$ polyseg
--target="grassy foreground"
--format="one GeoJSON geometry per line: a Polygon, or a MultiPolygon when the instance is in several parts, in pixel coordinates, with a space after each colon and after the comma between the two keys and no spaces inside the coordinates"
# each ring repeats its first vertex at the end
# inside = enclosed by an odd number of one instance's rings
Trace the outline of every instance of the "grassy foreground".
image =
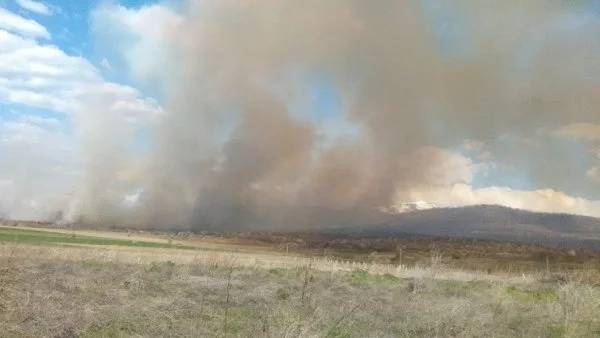
{"type": "Polygon", "coordinates": [[[310,263],[303,266],[291,265],[286,268],[255,263],[237,264],[235,260],[245,258],[222,253],[200,256],[156,256],[156,260],[139,260],[136,252],[116,253],[113,249],[67,248],[6,244],[0,246],[0,337],[271,337],[600,337],[600,287],[575,281],[500,277],[493,279],[483,273],[478,280],[453,280],[454,272],[435,265],[425,269],[401,271],[397,274],[372,274],[364,270],[318,270],[310,263]]]}

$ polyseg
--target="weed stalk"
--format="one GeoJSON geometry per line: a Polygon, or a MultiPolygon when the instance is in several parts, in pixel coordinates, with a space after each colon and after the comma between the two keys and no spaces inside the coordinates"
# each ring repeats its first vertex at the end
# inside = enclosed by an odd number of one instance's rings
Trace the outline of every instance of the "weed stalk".
{"type": "Polygon", "coordinates": [[[230,298],[231,277],[233,269],[233,265],[232,264],[228,272],[227,286],[226,289],[226,302],[225,306],[224,323],[223,322],[224,330],[224,337],[226,338],[227,337],[228,321],[228,313],[230,298]]]}

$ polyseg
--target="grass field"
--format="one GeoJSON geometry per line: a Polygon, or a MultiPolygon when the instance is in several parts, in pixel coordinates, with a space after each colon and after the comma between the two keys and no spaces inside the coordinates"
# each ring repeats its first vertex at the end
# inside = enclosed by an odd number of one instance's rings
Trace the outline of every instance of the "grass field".
{"type": "Polygon", "coordinates": [[[24,243],[33,244],[61,244],[84,245],[113,246],[141,247],[156,248],[174,248],[195,250],[202,249],[196,246],[163,243],[155,241],[144,241],[123,239],[109,238],[96,236],[82,235],[75,232],[71,233],[57,232],[42,230],[22,229],[18,228],[0,227],[0,242],[24,243]]]}
{"type": "Polygon", "coordinates": [[[412,266],[334,261],[326,258],[309,258],[270,252],[213,251],[149,241],[139,241],[16,228],[0,228],[0,337],[56,337],[60,338],[135,337],[388,337],[600,337],[600,286],[589,277],[548,271],[524,274],[462,270],[445,264],[439,253],[433,253],[426,265],[412,266]]]}

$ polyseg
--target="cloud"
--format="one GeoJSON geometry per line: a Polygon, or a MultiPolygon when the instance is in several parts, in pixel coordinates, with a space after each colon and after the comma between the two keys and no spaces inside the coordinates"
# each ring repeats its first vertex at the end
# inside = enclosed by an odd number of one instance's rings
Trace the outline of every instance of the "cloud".
{"type": "MultiPolygon", "coordinates": [[[[555,135],[562,138],[586,141],[592,145],[592,153],[597,163],[600,163],[600,124],[584,123],[566,125],[555,132],[555,135]]],[[[594,183],[600,184],[600,165],[589,168],[585,173],[585,176],[594,183]]]]}
{"type": "MultiPolygon", "coordinates": [[[[440,149],[430,149],[425,152],[421,152],[420,156],[426,156],[429,151],[442,152],[445,158],[444,167],[438,168],[436,174],[428,177],[437,177],[437,180],[428,181],[432,183],[437,182],[437,184],[427,184],[410,188],[399,195],[396,204],[408,203],[416,201],[424,201],[441,207],[454,207],[485,204],[498,205],[541,212],[577,214],[595,217],[600,217],[600,200],[592,200],[577,196],[570,195],[562,191],[549,188],[528,190],[516,189],[510,187],[494,185],[482,188],[473,187],[472,182],[477,175],[485,174],[492,164],[485,162],[476,162],[456,153],[440,149]]],[[[588,170],[589,178],[600,180],[600,171],[595,168],[588,170]]],[[[473,142],[466,140],[465,144],[469,149],[473,142]]],[[[479,142],[475,142],[479,150],[484,148],[479,142]]]]}
{"type": "Polygon", "coordinates": [[[600,168],[598,167],[592,167],[586,171],[586,176],[591,180],[596,183],[600,183],[600,168]]]}
{"type": "MultiPolygon", "coordinates": [[[[397,204],[419,201],[424,201],[440,206],[463,206],[483,204],[495,204],[510,207],[545,212],[557,212],[572,213],[600,217],[600,202],[570,195],[558,190],[548,188],[544,189],[524,190],[501,186],[493,185],[483,188],[474,188],[472,182],[477,175],[482,175],[489,169],[490,163],[482,162],[476,162],[464,156],[447,150],[431,148],[425,148],[416,153],[416,157],[410,161],[414,163],[418,157],[431,156],[433,152],[441,153],[443,159],[441,167],[436,167],[434,172],[427,174],[431,179],[425,184],[409,187],[407,191],[402,191],[397,198],[397,204]]],[[[473,141],[466,141],[465,143],[469,149],[473,141]]],[[[480,150],[483,146],[478,142],[474,142],[480,150]]]]}
{"type": "Polygon", "coordinates": [[[22,8],[35,13],[42,15],[52,15],[53,13],[51,9],[48,6],[41,2],[30,0],[16,0],[17,4],[22,8]]]}
{"type": "Polygon", "coordinates": [[[59,120],[55,118],[50,118],[34,115],[22,115],[21,118],[23,121],[32,125],[36,125],[40,127],[54,129],[58,128],[62,125],[61,124],[59,120]]]}
{"type": "Polygon", "coordinates": [[[12,12],[0,7],[0,29],[27,37],[34,38],[50,39],[51,36],[48,30],[43,26],[37,22],[31,19],[27,19],[12,12]]]}
{"type": "Polygon", "coordinates": [[[5,30],[0,30],[0,52],[4,53],[23,48],[31,47],[36,45],[38,43],[34,40],[30,39],[25,39],[20,36],[11,33],[5,30]]]}
{"type": "Polygon", "coordinates": [[[484,142],[477,140],[466,140],[462,143],[461,147],[466,150],[469,151],[479,151],[483,150],[486,146],[484,142]]]}
{"type": "Polygon", "coordinates": [[[0,130],[0,152],[2,156],[0,160],[0,179],[9,182],[10,193],[2,194],[0,200],[0,211],[11,217],[22,219],[42,219],[66,207],[65,200],[66,195],[73,187],[79,173],[73,138],[61,131],[60,125],[56,119],[30,115],[23,115],[14,120],[3,121],[0,130]]]}
{"type": "Polygon", "coordinates": [[[103,58],[101,62],[101,66],[105,69],[108,70],[112,70],[112,68],[110,62],[105,58],[103,58]]]}
{"type": "Polygon", "coordinates": [[[577,123],[568,125],[561,128],[557,131],[557,135],[561,137],[580,139],[588,141],[600,141],[600,124],[584,123],[577,123]]]}
{"type": "Polygon", "coordinates": [[[501,186],[493,186],[477,189],[467,184],[457,184],[449,189],[437,189],[414,191],[409,194],[410,198],[406,201],[423,200],[441,206],[463,206],[483,204],[493,204],[516,208],[541,212],[564,213],[585,215],[595,217],[600,217],[600,200],[591,200],[575,196],[569,195],[563,192],[552,189],[520,190],[501,186]]]}
{"type": "MultiPolygon", "coordinates": [[[[38,32],[46,30],[35,21],[25,19],[3,9],[0,13],[0,26],[4,28],[9,26],[2,16],[12,18],[11,29],[0,29],[0,102],[16,111],[15,115],[4,115],[0,124],[0,178],[5,183],[6,194],[0,194],[0,212],[19,218],[43,219],[59,210],[67,211],[72,195],[78,193],[78,183],[85,178],[83,172],[93,173],[93,169],[88,166],[90,156],[103,157],[106,153],[105,149],[126,148],[131,146],[137,131],[157,122],[163,110],[157,102],[144,96],[137,90],[130,86],[107,81],[101,76],[101,72],[83,57],[70,55],[55,45],[40,42],[36,39],[44,34],[28,34],[36,30],[23,28],[19,23],[26,22],[32,27],[42,27],[38,32]],[[96,148],[83,152],[81,146],[95,141],[100,140],[96,148]]],[[[111,158],[105,156],[103,160],[110,167],[111,158]]]]}
{"type": "Polygon", "coordinates": [[[0,55],[0,97],[3,101],[8,102],[53,110],[61,113],[72,114],[82,109],[84,97],[89,97],[89,91],[110,91],[114,93],[116,101],[113,108],[131,112],[136,111],[143,111],[147,113],[149,119],[160,111],[155,102],[142,98],[140,93],[132,87],[108,82],[101,77],[99,70],[83,57],[69,55],[57,46],[37,43],[37,41],[23,37],[4,31],[0,31],[0,42],[4,41],[8,44],[0,44],[0,50],[4,51],[0,55]]]}
{"type": "Polygon", "coordinates": [[[89,83],[102,81],[96,70],[85,58],[70,56],[56,46],[38,44],[34,41],[14,35],[6,37],[12,41],[12,49],[4,51],[0,56],[0,96],[5,101],[33,106],[42,108],[46,108],[65,113],[72,111],[74,102],[84,86],[89,83]]]}
{"type": "Polygon", "coordinates": [[[91,21],[91,29],[99,40],[107,45],[117,49],[120,57],[124,58],[132,73],[138,80],[149,82],[165,74],[164,69],[160,70],[155,67],[173,67],[169,64],[175,60],[170,47],[174,47],[171,40],[177,38],[164,29],[168,27],[174,28],[179,27],[185,22],[185,18],[176,13],[166,6],[159,4],[154,4],[135,9],[131,9],[117,5],[101,5],[90,13],[91,21]]]}

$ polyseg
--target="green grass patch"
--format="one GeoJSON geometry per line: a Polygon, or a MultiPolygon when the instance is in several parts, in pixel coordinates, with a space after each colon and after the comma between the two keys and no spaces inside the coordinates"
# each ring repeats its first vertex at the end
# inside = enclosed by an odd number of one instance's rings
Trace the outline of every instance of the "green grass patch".
{"type": "Polygon", "coordinates": [[[261,314],[258,310],[248,307],[231,307],[228,309],[227,326],[227,331],[228,335],[240,337],[250,337],[249,332],[252,332],[255,328],[257,324],[262,322],[262,318],[261,314]]]}
{"type": "Polygon", "coordinates": [[[348,338],[352,337],[352,332],[351,328],[346,325],[342,324],[341,324],[331,328],[327,331],[325,338],[348,338]]]}
{"type": "Polygon", "coordinates": [[[147,273],[153,273],[160,274],[171,277],[175,271],[176,267],[176,264],[171,261],[162,261],[158,262],[152,262],[146,270],[147,273]]]}
{"type": "Polygon", "coordinates": [[[58,244],[81,245],[116,246],[142,247],[155,248],[174,248],[196,250],[204,250],[204,248],[194,246],[190,246],[171,244],[156,242],[140,241],[121,239],[115,239],[100,237],[54,232],[46,231],[23,229],[16,229],[0,227],[0,242],[26,243],[29,244],[58,244]]]}
{"type": "Polygon", "coordinates": [[[367,271],[359,269],[356,269],[346,274],[344,279],[348,282],[353,283],[368,283],[372,278],[372,277],[367,271]]]}
{"type": "Polygon", "coordinates": [[[548,337],[551,338],[563,338],[566,336],[567,330],[566,326],[564,325],[551,325],[548,329],[548,337]]]}
{"type": "Polygon", "coordinates": [[[291,297],[291,292],[287,289],[283,288],[279,288],[276,292],[276,298],[280,301],[288,301],[291,297]]]}
{"type": "Polygon", "coordinates": [[[397,277],[390,274],[382,274],[384,275],[380,275],[376,276],[376,280],[381,283],[386,284],[394,284],[399,282],[400,280],[401,279],[397,277]]]}
{"type": "Polygon", "coordinates": [[[126,338],[132,336],[133,332],[127,325],[120,325],[116,323],[112,323],[104,326],[94,326],[90,328],[85,331],[78,334],[77,337],[82,338],[126,338]]]}
{"type": "Polygon", "coordinates": [[[490,289],[491,285],[485,282],[473,281],[466,282],[460,281],[444,280],[440,280],[436,282],[436,284],[443,294],[450,297],[466,297],[475,293],[480,293],[490,289]]]}
{"type": "Polygon", "coordinates": [[[558,292],[555,288],[527,289],[521,288],[514,286],[508,286],[506,290],[509,296],[513,299],[520,302],[525,303],[548,302],[553,302],[558,301],[559,297],[558,292]]]}
{"type": "Polygon", "coordinates": [[[98,260],[89,259],[87,260],[81,260],[76,263],[86,268],[97,269],[101,269],[107,266],[113,265],[115,263],[98,260]]]}
{"type": "Polygon", "coordinates": [[[379,275],[370,275],[367,271],[360,269],[356,269],[346,274],[344,278],[346,282],[357,284],[366,283],[389,284],[394,284],[399,282],[401,280],[397,277],[389,274],[379,275]]]}
{"type": "Polygon", "coordinates": [[[281,278],[282,278],[286,276],[288,272],[287,269],[281,268],[272,268],[268,270],[270,276],[281,278]]]}

